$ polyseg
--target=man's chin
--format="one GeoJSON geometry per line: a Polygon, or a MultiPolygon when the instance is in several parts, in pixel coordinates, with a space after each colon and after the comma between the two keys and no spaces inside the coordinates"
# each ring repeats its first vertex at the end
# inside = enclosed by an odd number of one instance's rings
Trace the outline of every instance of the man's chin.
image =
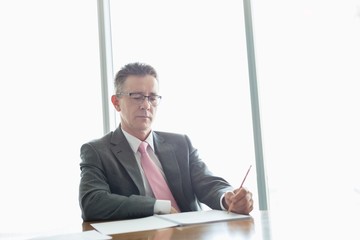
{"type": "Polygon", "coordinates": [[[151,123],[150,121],[147,123],[143,123],[138,126],[139,131],[151,131],[151,123]]]}

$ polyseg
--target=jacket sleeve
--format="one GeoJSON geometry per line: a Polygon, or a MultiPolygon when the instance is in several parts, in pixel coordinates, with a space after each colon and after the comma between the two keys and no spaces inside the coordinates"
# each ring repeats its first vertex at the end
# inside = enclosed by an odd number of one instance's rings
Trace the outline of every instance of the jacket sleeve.
{"type": "Polygon", "coordinates": [[[204,203],[211,208],[221,210],[220,200],[223,194],[227,191],[232,191],[233,187],[223,178],[215,175],[209,169],[204,161],[202,161],[196,148],[193,147],[188,137],[186,135],[185,137],[189,147],[189,156],[190,172],[191,180],[193,187],[195,193],[200,202],[204,203]]]}
{"type": "MultiPolygon", "coordinates": [[[[153,215],[153,210],[155,202],[155,199],[148,197],[132,194],[127,196],[125,195],[115,194],[111,192],[108,177],[104,165],[107,165],[103,161],[107,160],[105,156],[102,156],[94,145],[95,144],[87,143],[82,146],[80,151],[81,161],[80,166],[81,172],[81,176],[79,188],[79,201],[82,213],[82,217],[84,221],[113,220],[135,218],[143,217],[153,215]]],[[[118,181],[121,181],[120,176],[118,181]]]]}
{"type": "MultiPolygon", "coordinates": [[[[193,211],[198,209],[197,204],[199,202],[204,204],[213,209],[221,210],[220,200],[222,195],[227,191],[232,191],[233,188],[227,181],[211,172],[204,161],[200,157],[197,149],[193,147],[191,142],[187,135],[168,133],[160,133],[164,140],[162,143],[163,146],[166,142],[167,149],[172,149],[168,152],[173,152],[176,157],[172,157],[177,161],[178,168],[167,168],[169,181],[180,182],[176,185],[181,189],[181,195],[177,198],[181,197],[180,205],[183,205],[182,210],[187,211],[193,211]]],[[[162,162],[166,162],[164,158],[162,162]]],[[[178,195],[176,191],[174,195],[178,195]]]]}

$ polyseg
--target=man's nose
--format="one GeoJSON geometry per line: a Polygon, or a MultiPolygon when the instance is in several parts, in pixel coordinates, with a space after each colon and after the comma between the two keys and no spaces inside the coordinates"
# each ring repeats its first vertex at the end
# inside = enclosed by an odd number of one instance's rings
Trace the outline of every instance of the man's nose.
{"type": "Polygon", "coordinates": [[[142,109],[149,109],[151,105],[150,101],[148,96],[144,96],[144,98],[141,104],[142,109]]]}

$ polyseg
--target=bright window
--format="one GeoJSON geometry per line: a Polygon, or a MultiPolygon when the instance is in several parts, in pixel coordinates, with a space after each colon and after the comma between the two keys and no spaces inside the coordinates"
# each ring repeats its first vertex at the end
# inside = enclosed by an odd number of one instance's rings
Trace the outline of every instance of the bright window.
{"type": "Polygon", "coordinates": [[[322,0],[318,1],[283,1],[279,0],[267,1],[253,1],[255,41],[257,53],[259,89],[261,101],[264,155],[267,164],[270,195],[270,209],[285,210],[293,208],[307,210],[313,207],[317,210],[344,211],[360,205],[360,155],[359,148],[360,124],[359,96],[360,62],[360,2],[351,0],[333,1],[322,0]]]}
{"type": "MultiPolygon", "coordinates": [[[[114,1],[110,1],[112,22],[114,69],[115,74],[125,63],[138,61],[147,63],[155,67],[159,73],[160,91],[163,97],[154,126],[155,130],[176,132],[186,134],[192,139],[193,144],[199,151],[201,157],[209,166],[211,170],[229,180],[234,186],[238,187],[250,164],[254,165],[254,154],[251,113],[244,17],[242,3],[238,1],[229,1],[225,3],[218,1],[139,1],[114,1]]],[[[253,191],[256,197],[257,192],[256,183],[256,171],[254,167],[245,185],[253,191]]]]}
{"type": "Polygon", "coordinates": [[[53,226],[66,227],[66,224],[80,227],[81,218],[78,200],[78,187],[80,176],[80,147],[82,143],[102,134],[102,124],[100,78],[96,3],[87,0],[79,1],[64,0],[60,1],[35,0],[0,1],[0,27],[1,31],[0,58],[0,108],[2,113],[0,128],[1,153],[0,182],[1,189],[0,224],[3,231],[23,232],[51,231],[53,226]]]}

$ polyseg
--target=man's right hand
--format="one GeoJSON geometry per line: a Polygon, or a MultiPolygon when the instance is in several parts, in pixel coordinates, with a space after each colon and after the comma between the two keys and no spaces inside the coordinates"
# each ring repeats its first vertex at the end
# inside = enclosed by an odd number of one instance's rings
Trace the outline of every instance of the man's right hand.
{"type": "Polygon", "coordinates": [[[174,207],[171,207],[171,211],[170,212],[171,214],[175,213],[179,213],[178,212],[174,207]]]}

